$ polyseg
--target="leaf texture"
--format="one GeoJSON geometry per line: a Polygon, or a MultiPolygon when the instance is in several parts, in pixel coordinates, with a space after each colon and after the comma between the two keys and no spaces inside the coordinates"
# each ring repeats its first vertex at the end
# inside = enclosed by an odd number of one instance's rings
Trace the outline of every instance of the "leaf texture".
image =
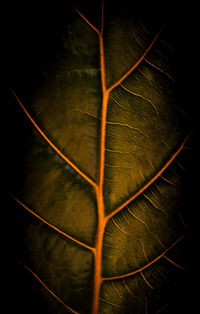
{"type": "MultiPolygon", "coordinates": [[[[25,144],[22,139],[11,172],[12,182],[9,187],[12,204],[23,223],[23,244],[18,254],[25,271],[34,278],[34,283],[42,296],[38,305],[38,313],[168,313],[177,313],[175,299],[179,297],[187,266],[183,259],[183,252],[188,242],[189,232],[185,210],[187,204],[184,196],[188,177],[185,169],[190,165],[192,124],[184,104],[176,96],[176,66],[178,58],[170,28],[156,12],[117,3],[110,7],[106,1],[89,5],[78,3],[66,11],[64,32],[52,60],[48,65],[43,83],[27,96],[25,92],[13,88],[10,102],[14,102],[15,109],[28,133],[25,144]],[[19,185],[17,168],[24,172],[19,185]]],[[[30,82],[31,70],[26,85],[30,82]]]]}

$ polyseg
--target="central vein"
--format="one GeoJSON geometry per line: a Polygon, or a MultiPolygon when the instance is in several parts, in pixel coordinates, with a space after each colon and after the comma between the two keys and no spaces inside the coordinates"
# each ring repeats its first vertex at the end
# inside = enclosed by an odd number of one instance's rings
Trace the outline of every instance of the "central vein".
{"type": "Polygon", "coordinates": [[[104,1],[102,0],[101,30],[99,31],[79,10],[75,8],[77,12],[83,19],[97,34],[99,39],[100,61],[101,78],[102,88],[102,106],[101,119],[100,142],[100,148],[99,179],[98,184],[94,186],[96,193],[98,213],[98,223],[96,237],[96,243],[94,251],[94,286],[92,308],[92,314],[97,314],[98,312],[100,292],[102,280],[102,257],[103,237],[106,224],[108,220],[105,216],[104,210],[103,189],[104,176],[105,158],[105,149],[106,127],[106,121],[108,100],[111,89],[106,89],[105,61],[104,58],[103,32],[104,22],[104,1]]]}
{"type": "Polygon", "coordinates": [[[98,224],[96,238],[96,246],[94,258],[94,289],[93,296],[92,313],[94,314],[98,313],[100,291],[102,280],[102,258],[103,238],[106,222],[104,209],[103,190],[104,175],[105,157],[105,149],[106,127],[107,106],[108,104],[109,92],[106,88],[105,65],[104,57],[103,34],[103,4],[102,7],[102,15],[101,32],[98,33],[99,38],[100,56],[101,77],[102,87],[102,103],[101,122],[101,126],[100,149],[100,156],[99,177],[99,181],[98,185],[96,189],[97,200],[98,214],[98,224]]]}

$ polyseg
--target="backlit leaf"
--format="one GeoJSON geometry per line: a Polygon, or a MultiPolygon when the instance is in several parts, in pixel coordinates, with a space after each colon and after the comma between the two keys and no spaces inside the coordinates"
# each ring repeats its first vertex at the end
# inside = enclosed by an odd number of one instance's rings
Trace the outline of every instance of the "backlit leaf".
{"type": "Polygon", "coordinates": [[[182,256],[189,240],[189,229],[186,212],[187,202],[183,195],[189,194],[186,184],[188,177],[186,169],[190,164],[192,125],[185,103],[178,97],[177,85],[180,80],[180,59],[175,42],[172,25],[152,8],[135,7],[122,2],[115,3],[110,7],[107,1],[91,5],[78,3],[60,14],[64,22],[59,24],[59,40],[53,35],[54,48],[49,38],[42,51],[49,54],[48,61],[35,59],[37,77],[42,81],[31,88],[33,71],[26,66],[27,78],[21,78],[21,86],[12,85],[10,105],[15,106],[23,126],[15,136],[20,143],[11,167],[8,186],[17,218],[23,222],[23,244],[16,254],[28,275],[33,277],[36,286],[31,300],[37,299],[36,306],[38,313],[163,313],[177,313],[176,300],[181,298],[183,282],[188,280],[187,263],[182,256]],[[29,135],[20,137],[25,131],[29,135]]]}

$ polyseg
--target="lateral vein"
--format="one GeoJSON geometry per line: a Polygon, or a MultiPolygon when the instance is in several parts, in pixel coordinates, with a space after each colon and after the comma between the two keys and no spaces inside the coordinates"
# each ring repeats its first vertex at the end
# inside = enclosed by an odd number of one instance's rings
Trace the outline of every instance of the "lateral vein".
{"type": "Polygon", "coordinates": [[[190,137],[193,131],[193,128],[186,137],[180,146],[177,150],[166,163],[148,183],[146,184],[137,192],[125,202],[117,208],[112,212],[106,216],[106,219],[107,221],[112,217],[119,212],[132,201],[147,189],[150,185],[154,183],[157,178],[161,176],[161,175],[170,165],[177,156],[182,150],[189,137],[190,137]]]}
{"type": "Polygon", "coordinates": [[[140,273],[142,277],[147,284],[151,289],[155,289],[153,287],[148,281],[144,275],[142,271],[140,273]]]}
{"type": "Polygon", "coordinates": [[[99,299],[102,301],[107,303],[115,307],[122,308],[123,308],[123,307],[119,305],[109,301],[101,297],[99,299]]]}
{"type": "Polygon", "coordinates": [[[78,240],[73,237],[62,231],[58,228],[53,225],[37,214],[29,208],[17,198],[13,195],[10,192],[9,194],[10,196],[25,209],[34,216],[41,221],[53,229],[57,232],[63,235],[72,241],[87,249],[88,249],[93,252],[96,250],[92,247],[78,240]]]}
{"type": "Polygon", "coordinates": [[[76,11],[88,25],[99,35],[100,32],[99,31],[85,16],[75,7],[74,8],[76,11]]]}
{"type": "Polygon", "coordinates": [[[166,256],[164,254],[163,257],[164,258],[177,267],[185,271],[186,271],[186,269],[180,265],[176,263],[166,256]]]}
{"type": "Polygon", "coordinates": [[[31,116],[22,103],[13,90],[11,90],[12,93],[23,110],[31,122],[35,127],[37,130],[46,141],[56,152],[62,159],[66,162],[81,176],[96,189],[97,184],[91,179],[84,173],[71,161],[57,148],[45,134],[38,125],[35,121],[31,116]]]}
{"type": "Polygon", "coordinates": [[[165,25],[162,25],[158,32],[150,44],[138,60],[122,77],[112,85],[108,88],[108,90],[109,92],[113,90],[116,87],[127,77],[134,71],[145,57],[152,47],[156,41],[160,34],[164,26],[165,25]]]}
{"type": "Polygon", "coordinates": [[[174,82],[175,81],[168,73],[157,66],[149,61],[145,58],[143,59],[150,65],[155,68],[159,71],[164,74],[174,82]]]}
{"type": "Polygon", "coordinates": [[[122,275],[110,277],[106,277],[102,278],[103,281],[107,281],[121,279],[131,276],[135,274],[140,273],[145,269],[146,269],[157,261],[161,258],[164,257],[165,254],[177,244],[184,238],[189,234],[187,233],[186,233],[179,238],[158,256],[150,262],[138,269],[132,272],[127,273],[122,275]]]}
{"type": "Polygon", "coordinates": [[[63,302],[53,291],[49,289],[45,283],[33,272],[30,268],[21,262],[20,263],[32,274],[49,293],[63,305],[71,312],[75,314],[79,314],[78,312],[74,310],[63,302]]]}
{"type": "Polygon", "coordinates": [[[130,128],[128,129],[132,129],[137,131],[146,137],[148,137],[143,131],[136,127],[134,127],[130,125],[127,123],[123,123],[110,121],[106,121],[107,124],[112,125],[120,126],[130,128]]]}
{"type": "Polygon", "coordinates": [[[158,115],[158,110],[155,104],[149,99],[140,94],[134,92],[125,87],[123,84],[119,84],[121,85],[123,89],[132,94],[145,100],[151,104],[158,115]]]}

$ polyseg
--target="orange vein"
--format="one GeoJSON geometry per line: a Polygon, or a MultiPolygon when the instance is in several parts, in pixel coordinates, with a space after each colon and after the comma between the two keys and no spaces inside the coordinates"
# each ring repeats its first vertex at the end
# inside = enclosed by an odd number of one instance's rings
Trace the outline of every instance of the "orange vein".
{"type": "Polygon", "coordinates": [[[94,257],[94,286],[92,308],[92,313],[94,314],[98,313],[99,300],[100,290],[102,279],[101,275],[102,253],[103,238],[105,227],[104,207],[103,192],[104,173],[105,157],[105,147],[106,125],[107,105],[108,103],[109,93],[106,89],[105,66],[104,54],[103,37],[104,15],[104,4],[103,0],[102,1],[101,24],[101,29],[100,31],[95,27],[91,23],[80,11],[76,9],[78,13],[83,19],[98,35],[99,40],[100,58],[100,66],[102,89],[102,104],[101,121],[100,154],[99,177],[99,182],[96,188],[96,192],[98,213],[98,222],[96,238],[96,243],[94,257]]]}
{"type": "Polygon", "coordinates": [[[147,284],[151,289],[154,289],[152,285],[148,282],[142,271],[140,273],[142,277],[147,284]]]}
{"type": "Polygon", "coordinates": [[[99,35],[100,32],[99,31],[85,16],[75,7],[74,8],[77,12],[88,25],[99,35]]]}
{"type": "Polygon", "coordinates": [[[63,305],[71,312],[75,314],[79,314],[78,312],[74,310],[70,307],[65,304],[53,291],[49,289],[43,281],[28,267],[22,263],[21,263],[34,277],[38,280],[49,293],[63,305]]]}
{"type": "Polygon", "coordinates": [[[191,134],[192,134],[193,130],[191,130],[189,134],[188,134],[183,142],[177,150],[161,169],[153,178],[136,193],[130,198],[116,209],[108,215],[106,217],[107,222],[109,219],[119,212],[132,201],[147,189],[157,178],[161,176],[161,175],[169,166],[181,151],[191,134]]]}
{"type": "Polygon", "coordinates": [[[65,161],[80,175],[88,182],[94,187],[96,188],[96,183],[86,175],[72,162],[54,145],[41,129],[28,112],[13,90],[11,90],[12,93],[27,116],[32,123],[41,135],[56,152],[61,158],[65,161]]]}
{"type": "Polygon", "coordinates": [[[62,231],[48,222],[44,219],[29,208],[14,196],[10,193],[9,193],[12,198],[24,208],[30,213],[40,220],[41,221],[59,233],[63,235],[69,239],[83,247],[84,247],[94,252],[94,248],[78,240],[62,231]]]}
{"type": "Polygon", "coordinates": [[[101,297],[100,300],[113,306],[119,308],[123,308],[123,307],[117,304],[107,300],[101,297]]]}
{"type": "Polygon", "coordinates": [[[128,75],[130,75],[141,62],[145,57],[156,41],[160,34],[164,26],[163,24],[162,26],[150,44],[142,55],[138,60],[124,75],[108,89],[109,92],[119,85],[128,75]]]}
{"type": "MultiPolygon", "coordinates": [[[[93,300],[92,313],[97,314],[98,312],[100,291],[102,280],[101,274],[102,260],[102,253],[103,239],[105,227],[104,205],[103,194],[104,171],[105,163],[105,147],[106,127],[106,123],[107,107],[109,94],[106,89],[105,70],[104,54],[103,39],[103,19],[102,21],[101,32],[99,35],[100,57],[101,72],[102,92],[102,103],[101,122],[101,126],[100,149],[100,154],[99,177],[99,182],[97,190],[96,189],[97,195],[98,217],[98,227],[96,237],[96,251],[95,255],[94,276],[94,285],[93,300]]],[[[102,16],[103,14],[103,2],[102,4],[102,16]]]]}
{"type": "Polygon", "coordinates": [[[186,269],[173,261],[164,255],[163,258],[164,258],[173,264],[177,267],[185,271],[186,269]]]}
{"type": "Polygon", "coordinates": [[[161,178],[168,183],[174,186],[178,187],[178,185],[168,179],[161,175],[161,178]]]}
{"type": "Polygon", "coordinates": [[[152,265],[153,264],[161,258],[171,249],[185,237],[185,236],[189,233],[185,234],[178,239],[168,248],[164,251],[158,256],[153,260],[144,266],[132,272],[125,274],[117,276],[109,277],[105,278],[107,277],[102,278],[103,281],[114,280],[125,278],[133,275],[140,272],[140,273],[145,269],[152,265]]]}

